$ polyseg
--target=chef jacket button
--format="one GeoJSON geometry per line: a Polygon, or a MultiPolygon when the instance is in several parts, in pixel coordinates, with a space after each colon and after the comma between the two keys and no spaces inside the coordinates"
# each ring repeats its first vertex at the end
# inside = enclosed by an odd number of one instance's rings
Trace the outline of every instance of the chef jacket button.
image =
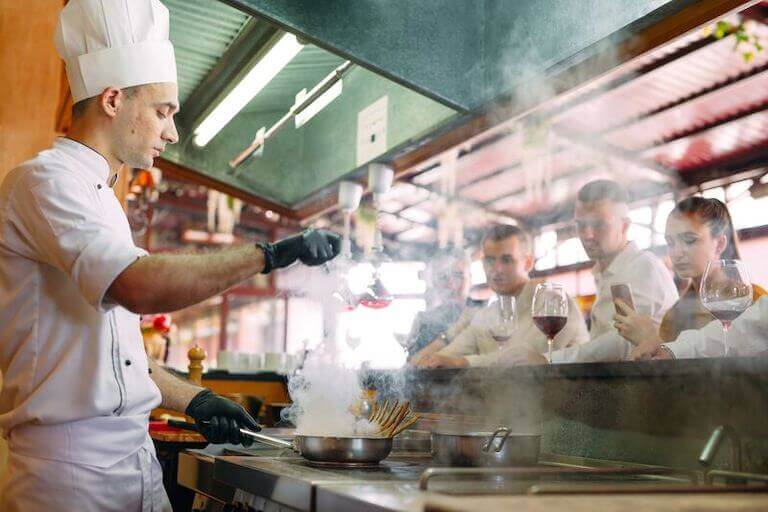
{"type": "Polygon", "coordinates": [[[130,366],[131,364],[131,362],[128,358],[125,362],[126,367],[127,366],[130,366]]]}
{"type": "Polygon", "coordinates": [[[97,184],[97,189],[101,189],[102,187],[102,185],[101,184],[97,184]]]}

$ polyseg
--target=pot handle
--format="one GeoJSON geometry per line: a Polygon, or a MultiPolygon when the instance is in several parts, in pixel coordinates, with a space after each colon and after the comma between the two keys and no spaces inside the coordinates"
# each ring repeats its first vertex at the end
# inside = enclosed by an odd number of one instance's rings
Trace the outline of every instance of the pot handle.
{"type": "Polygon", "coordinates": [[[511,432],[507,427],[498,427],[489,438],[485,445],[483,446],[482,451],[486,453],[490,451],[497,436],[501,436],[498,446],[493,450],[497,453],[501,451],[507,439],[511,432]]]}

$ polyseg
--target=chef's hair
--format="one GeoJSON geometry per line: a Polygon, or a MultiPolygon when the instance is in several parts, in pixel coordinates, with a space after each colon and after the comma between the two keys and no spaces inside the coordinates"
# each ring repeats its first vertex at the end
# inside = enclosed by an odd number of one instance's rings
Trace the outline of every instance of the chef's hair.
{"type": "Polygon", "coordinates": [[[579,202],[594,202],[604,200],[609,200],[615,203],[624,204],[628,204],[629,200],[629,195],[626,189],[617,182],[610,180],[602,179],[589,182],[580,188],[577,197],[579,202]]]}
{"type": "Polygon", "coordinates": [[[520,242],[526,252],[531,252],[532,248],[531,238],[528,232],[516,225],[502,224],[492,224],[486,228],[482,241],[483,246],[487,240],[499,242],[515,236],[520,242]]]}
{"type": "Polygon", "coordinates": [[[695,216],[709,227],[712,237],[726,236],[727,245],[720,258],[727,259],[740,259],[737,236],[733,224],[731,216],[727,207],[722,201],[714,198],[706,198],[695,196],[691,196],[678,202],[672,212],[672,214],[687,216],[695,216]]]}

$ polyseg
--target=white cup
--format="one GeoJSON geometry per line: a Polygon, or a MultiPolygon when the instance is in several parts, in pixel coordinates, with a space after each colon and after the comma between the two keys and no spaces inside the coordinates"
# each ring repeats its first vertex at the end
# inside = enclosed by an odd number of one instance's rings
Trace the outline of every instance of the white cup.
{"type": "Polygon", "coordinates": [[[268,371],[276,372],[284,369],[285,365],[286,357],[285,359],[286,354],[281,352],[267,352],[264,356],[264,363],[263,368],[268,371]]]}
{"type": "Polygon", "coordinates": [[[249,370],[258,370],[262,368],[262,354],[258,353],[250,353],[249,356],[249,362],[248,366],[249,370]]]}
{"type": "Polygon", "coordinates": [[[236,356],[236,371],[247,371],[249,367],[250,359],[249,354],[244,352],[235,352],[236,356]]]}
{"type": "Polygon", "coordinates": [[[233,369],[235,361],[234,354],[233,352],[226,350],[219,350],[217,357],[217,368],[220,369],[227,369],[225,370],[233,369]]]}

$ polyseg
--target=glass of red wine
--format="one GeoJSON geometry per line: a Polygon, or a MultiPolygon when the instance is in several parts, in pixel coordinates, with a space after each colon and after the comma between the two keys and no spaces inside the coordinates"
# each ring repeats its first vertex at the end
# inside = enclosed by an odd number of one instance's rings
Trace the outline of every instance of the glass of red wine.
{"type": "Polygon", "coordinates": [[[547,338],[548,348],[548,360],[551,365],[552,362],[552,350],[554,338],[566,325],[568,316],[568,299],[563,285],[555,283],[542,283],[536,286],[533,298],[532,305],[532,315],[534,323],[547,338]]]}
{"type": "Polygon", "coordinates": [[[750,278],[746,267],[742,261],[722,259],[710,261],[702,278],[700,289],[700,299],[703,305],[723,325],[723,356],[728,357],[734,355],[728,344],[727,335],[731,323],[747,309],[752,303],[752,287],[750,278]]]}

